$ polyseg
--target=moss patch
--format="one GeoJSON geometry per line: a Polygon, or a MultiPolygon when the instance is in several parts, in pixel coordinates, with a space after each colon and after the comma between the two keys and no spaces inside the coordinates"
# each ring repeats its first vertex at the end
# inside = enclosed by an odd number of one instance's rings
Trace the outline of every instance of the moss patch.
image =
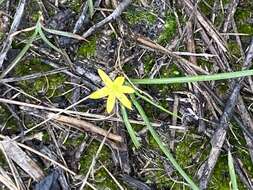
{"type": "Polygon", "coordinates": [[[68,4],[71,10],[76,12],[80,12],[82,5],[83,1],[81,0],[67,0],[66,4],[68,4]]]}
{"type": "Polygon", "coordinates": [[[244,1],[241,6],[238,7],[235,14],[235,20],[238,28],[238,32],[245,33],[251,35],[253,35],[253,26],[251,22],[250,24],[250,19],[252,19],[253,17],[252,11],[253,9],[253,5],[252,1],[244,1]]]}
{"type": "Polygon", "coordinates": [[[78,51],[78,55],[85,58],[89,58],[95,55],[96,51],[96,37],[92,37],[91,39],[90,37],[88,42],[84,42],[79,48],[78,51]]]}
{"type": "MultiPolygon", "coordinates": [[[[105,170],[106,169],[101,168],[97,170],[96,171],[94,175],[94,182],[95,186],[99,189],[109,189],[114,190],[118,189],[118,187],[112,179],[105,170]]],[[[85,175],[88,171],[94,156],[95,156],[98,149],[100,145],[100,142],[96,141],[93,141],[86,150],[81,159],[80,162],[81,167],[80,168],[80,172],[78,173],[85,175]]],[[[108,169],[112,168],[111,152],[105,145],[102,149],[102,150],[99,155],[98,160],[102,162],[108,169]]],[[[96,165],[93,169],[97,169],[96,165]]],[[[97,161],[97,165],[101,165],[98,163],[97,161]]]]}
{"type": "Polygon", "coordinates": [[[154,24],[157,18],[156,17],[154,14],[150,13],[150,11],[142,10],[137,10],[133,8],[130,8],[124,16],[130,25],[134,25],[140,23],[140,22],[150,25],[154,24]]]}
{"type": "MultiPolygon", "coordinates": [[[[57,91],[58,87],[62,85],[66,79],[65,75],[59,74],[54,74],[56,75],[52,75],[45,77],[43,77],[32,80],[21,81],[18,83],[22,89],[26,89],[31,95],[38,95],[39,93],[43,93],[44,95],[51,96],[55,96],[59,95],[60,91],[58,93],[57,91]]],[[[17,76],[22,76],[30,74],[39,72],[43,72],[51,70],[51,67],[47,65],[42,63],[39,59],[30,59],[32,60],[27,60],[23,62],[22,62],[15,67],[15,72],[17,76]]]]}
{"type": "Polygon", "coordinates": [[[176,20],[174,15],[171,14],[173,13],[167,13],[167,15],[165,19],[164,29],[163,30],[158,38],[158,43],[163,44],[167,44],[172,38],[176,32],[177,28],[176,20]]]}

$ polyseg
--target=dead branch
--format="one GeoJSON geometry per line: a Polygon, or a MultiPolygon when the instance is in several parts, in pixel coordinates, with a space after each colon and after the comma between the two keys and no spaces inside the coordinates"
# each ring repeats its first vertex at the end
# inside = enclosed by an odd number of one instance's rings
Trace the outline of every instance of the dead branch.
{"type": "Polygon", "coordinates": [[[59,122],[60,122],[68,124],[73,125],[85,131],[90,132],[104,136],[106,136],[110,139],[119,142],[123,142],[123,140],[121,136],[111,133],[107,134],[109,133],[105,130],[96,126],[93,124],[83,120],[77,119],[73,117],[63,116],[64,115],[59,115],[52,113],[48,113],[45,115],[49,118],[51,118],[59,122]]]}
{"type": "Polygon", "coordinates": [[[44,176],[43,172],[35,162],[18,146],[16,142],[6,138],[6,139],[0,142],[2,151],[4,151],[8,157],[9,157],[17,164],[28,174],[36,181],[40,181],[44,176]]]}
{"type": "Polygon", "coordinates": [[[213,39],[217,44],[223,51],[223,52],[227,52],[227,46],[223,39],[222,38],[219,34],[219,33],[212,24],[212,23],[205,18],[198,10],[199,9],[195,9],[194,5],[192,4],[190,0],[184,0],[185,4],[187,5],[190,10],[190,12],[193,12],[197,18],[199,22],[208,33],[213,39]]]}
{"type": "MultiPolygon", "coordinates": [[[[206,189],[212,173],[217,161],[219,156],[226,137],[228,127],[230,118],[233,110],[236,105],[237,100],[240,93],[241,85],[245,77],[241,77],[243,78],[238,79],[236,83],[235,83],[231,94],[226,104],[223,114],[220,119],[219,126],[212,138],[211,142],[212,148],[209,155],[208,160],[200,167],[203,169],[201,174],[200,177],[200,188],[202,189],[206,189]]],[[[243,65],[243,70],[248,68],[250,67],[252,63],[251,62],[253,58],[253,38],[250,44],[247,55],[245,61],[243,65]]]]}
{"type": "Polygon", "coordinates": [[[13,39],[13,35],[12,35],[18,28],[23,14],[26,2],[26,0],[20,0],[18,5],[16,9],[16,12],[14,16],[14,19],[9,32],[7,37],[3,45],[3,47],[0,53],[0,70],[2,67],[2,63],[3,65],[4,60],[6,57],[7,53],[11,47],[11,46],[13,39]]]}
{"type": "Polygon", "coordinates": [[[87,31],[82,35],[85,39],[86,38],[89,36],[98,29],[105,25],[106,24],[110,22],[120,16],[122,12],[126,9],[131,2],[131,0],[126,0],[122,1],[112,13],[107,17],[103,20],[93,26],[87,31]]]}

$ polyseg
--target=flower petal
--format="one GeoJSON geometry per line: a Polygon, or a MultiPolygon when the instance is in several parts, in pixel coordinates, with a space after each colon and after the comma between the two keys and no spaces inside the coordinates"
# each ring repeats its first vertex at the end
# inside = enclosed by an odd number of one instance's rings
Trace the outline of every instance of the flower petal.
{"type": "Polygon", "coordinates": [[[132,109],[132,107],[131,103],[127,97],[126,95],[122,94],[121,94],[118,96],[117,97],[122,104],[127,108],[130,109],[132,109]]]}
{"type": "Polygon", "coordinates": [[[128,86],[121,86],[120,89],[121,93],[134,93],[135,91],[132,87],[128,86]]]}
{"type": "Polygon", "coordinates": [[[89,98],[94,99],[99,99],[105,97],[109,95],[109,91],[107,87],[104,87],[96,91],[91,94],[90,94],[89,98]]]}
{"type": "Polygon", "coordinates": [[[125,78],[121,76],[119,77],[118,77],[113,81],[114,85],[120,87],[118,86],[122,86],[125,80],[125,78]]]}
{"type": "Polygon", "coordinates": [[[116,98],[114,95],[109,95],[108,97],[107,104],[106,108],[108,113],[112,113],[111,112],[113,109],[115,104],[116,98]]]}
{"type": "Polygon", "coordinates": [[[112,84],[113,82],[112,81],[108,75],[102,70],[100,69],[98,69],[98,73],[100,77],[105,84],[107,86],[113,85],[112,84]]]}

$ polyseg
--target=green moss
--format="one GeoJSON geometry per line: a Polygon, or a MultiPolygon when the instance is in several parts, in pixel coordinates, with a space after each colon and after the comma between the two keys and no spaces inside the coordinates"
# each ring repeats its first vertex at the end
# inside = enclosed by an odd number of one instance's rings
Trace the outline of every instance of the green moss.
{"type": "Polygon", "coordinates": [[[0,31],[0,42],[4,37],[5,35],[6,34],[0,31]]]}
{"type": "Polygon", "coordinates": [[[227,94],[229,91],[229,86],[227,82],[228,81],[217,81],[216,84],[216,89],[219,95],[222,96],[227,95],[227,94]]]}
{"type": "Polygon", "coordinates": [[[146,173],[146,183],[151,185],[152,184],[156,184],[158,190],[159,189],[172,189],[169,187],[172,187],[173,183],[172,179],[167,175],[165,170],[164,169],[164,160],[163,162],[160,158],[156,158],[152,161],[156,164],[154,165],[150,165],[150,167],[154,168],[154,170],[146,173]]]}
{"type": "Polygon", "coordinates": [[[114,190],[120,189],[119,188],[112,179],[103,167],[101,170],[100,168],[100,170],[96,172],[95,177],[96,181],[97,181],[96,185],[97,189],[114,190]]]}
{"type": "MultiPolygon", "coordinates": [[[[1,118],[5,119],[4,118],[6,119],[8,116],[6,115],[8,115],[6,110],[5,110],[3,106],[2,107],[0,103],[0,121],[2,122],[3,120],[1,118]]],[[[1,125],[2,123],[0,123],[1,125]]]]}
{"type": "Polygon", "coordinates": [[[82,0],[67,0],[66,4],[69,6],[71,10],[76,12],[80,12],[82,5],[83,1],[82,3],[82,0]]]}
{"type": "Polygon", "coordinates": [[[50,136],[47,132],[43,132],[42,141],[45,142],[49,142],[50,140],[50,136]]]}
{"type": "Polygon", "coordinates": [[[150,72],[152,68],[155,63],[155,58],[153,54],[147,53],[142,57],[142,60],[144,64],[144,71],[145,73],[149,73],[150,72]]]}
{"type": "Polygon", "coordinates": [[[163,30],[158,38],[158,43],[163,44],[167,44],[172,38],[176,32],[177,28],[177,26],[175,16],[170,13],[168,13],[165,19],[164,29],[163,30]]]}
{"type": "Polygon", "coordinates": [[[240,48],[238,44],[235,42],[229,42],[228,44],[228,48],[231,54],[236,56],[239,57],[241,56],[240,48]]]}
{"type": "MultiPolygon", "coordinates": [[[[80,165],[81,165],[79,173],[85,175],[86,175],[87,171],[88,171],[94,156],[95,156],[98,149],[100,145],[100,142],[96,141],[93,141],[86,150],[82,157],[80,161],[80,165]]],[[[119,188],[105,170],[106,169],[101,168],[98,170],[96,170],[95,175],[95,186],[99,189],[105,189],[107,188],[112,190],[116,190],[119,188]]],[[[105,146],[104,146],[98,157],[98,160],[102,162],[107,168],[110,172],[112,167],[111,151],[105,146]]],[[[97,164],[99,165],[98,161],[97,164]]]]}
{"type": "MultiPolygon", "coordinates": [[[[19,84],[22,89],[24,89],[32,95],[38,95],[39,92],[45,92],[47,96],[51,96],[53,95],[57,96],[57,95],[62,92],[58,92],[56,89],[63,84],[66,79],[64,74],[55,74],[55,75],[51,75],[46,77],[43,77],[32,80],[20,81],[19,84]]],[[[15,74],[18,76],[22,76],[30,74],[39,72],[43,72],[51,70],[51,67],[41,62],[40,59],[35,59],[35,58],[30,60],[26,60],[22,62],[15,67],[15,74]]]]}
{"type": "Polygon", "coordinates": [[[66,142],[65,141],[65,146],[71,146],[76,147],[82,143],[85,137],[85,135],[83,134],[81,134],[76,137],[68,138],[66,142]]]}
{"type": "MultiPolygon", "coordinates": [[[[116,190],[119,188],[118,187],[113,180],[109,175],[104,168],[96,167],[96,166],[100,166],[99,160],[101,162],[102,162],[105,167],[110,171],[112,171],[113,164],[112,162],[110,149],[106,146],[104,145],[100,153],[99,154],[96,164],[94,167],[94,172],[95,170],[94,177],[95,181],[91,181],[94,186],[98,189],[105,189],[107,188],[112,190],[116,190]]],[[[80,167],[79,174],[82,175],[86,175],[89,169],[93,159],[97,152],[101,143],[97,141],[93,140],[90,145],[86,148],[80,160],[80,167]]],[[[65,146],[68,147],[77,147],[82,143],[85,138],[85,134],[81,134],[81,135],[74,137],[70,138],[65,142],[65,146]]],[[[87,186],[86,185],[85,189],[89,190],[91,189],[87,186]]]]}
{"type": "MultiPolygon", "coordinates": [[[[175,157],[179,164],[180,165],[183,167],[185,167],[191,165],[192,159],[196,154],[199,150],[203,143],[202,141],[196,139],[194,135],[186,134],[184,138],[176,147],[175,157]]],[[[189,171],[186,171],[191,175],[195,174],[193,168],[196,169],[196,165],[195,167],[192,167],[189,171]]]]}
{"type": "Polygon", "coordinates": [[[251,11],[244,8],[238,8],[236,11],[235,15],[236,21],[237,19],[240,23],[241,22],[245,21],[250,18],[251,14],[251,11]]]}
{"type": "Polygon", "coordinates": [[[233,124],[231,128],[230,129],[229,134],[230,140],[229,138],[230,143],[234,145],[234,152],[241,160],[242,161],[245,168],[248,172],[249,174],[253,174],[253,165],[249,154],[247,149],[247,144],[245,140],[244,135],[242,132],[241,128],[234,122],[231,124],[233,124]],[[236,135],[236,138],[233,136],[236,135]],[[231,131],[233,131],[233,135],[232,133],[231,131]],[[244,156],[241,156],[242,155],[244,156]]]}
{"type": "Polygon", "coordinates": [[[142,22],[147,24],[150,25],[154,24],[157,18],[156,17],[156,16],[149,11],[145,10],[140,10],[132,8],[128,9],[128,10],[124,16],[130,25],[134,25],[139,23],[142,22]]]}
{"type": "Polygon", "coordinates": [[[89,58],[95,55],[96,51],[96,37],[91,37],[93,38],[90,38],[88,42],[84,42],[79,48],[78,51],[78,55],[83,57],[85,58],[89,58]]]}
{"type": "Polygon", "coordinates": [[[202,68],[208,68],[208,70],[211,70],[213,66],[213,63],[211,61],[204,59],[199,58],[198,61],[198,65],[202,66],[202,68]]]}
{"type": "Polygon", "coordinates": [[[15,134],[19,132],[20,132],[18,127],[17,126],[17,121],[15,119],[6,107],[0,104],[0,126],[3,125],[4,125],[6,130],[7,128],[9,132],[15,134]]]}
{"type": "Polygon", "coordinates": [[[245,5],[242,7],[238,7],[235,14],[235,20],[238,28],[238,32],[243,33],[250,34],[248,35],[253,35],[253,26],[249,21],[251,17],[252,19],[252,12],[253,6],[252,2],[248,1],[244,1],[245,5]]]}
{"type": "Polygon", "coordinates": [[[207,16],[211,15],[213,6],[212,5],[214,4],[214,0],[206,0],[204,3],[203,1],[198,4],[198,6],[200,10],[200,12],[204,13],[206,17],[207,16]]]}
{"type": "Polygon", "coordinates": [[[249,24],[244,24],[238,27],[238,32],[247,34],[252,35],[253,35],[253,25],[249,24]]]}
{"type": "Polygon", "coordinates": [[[31,15],[31,19],[35,24],[37,22],[40,16],[40,15],[39,11],[33,11],[33,14],[31,15]]]}
{"type": "MultiPolygon", "coordinates": [[[[221,0],[223,1],[219,1],[217,6],[218,10],[216,10],[215,19],[214,25],[219,28],[223,23],[224,21],[224,12],[226,12],[226,8],[230,2],[229,0],[221,0]],[[221,10],[222,6],[224,10],[224,11],[221,10]]],[[[210,19],[211,19],[214,7],[215,1],[216,0],[204,0],[206,1],[202,1],[198,4],[199,6],[200,12],[210,19]]]]}
{"type": "MultiPolygon", "coordinates": [[[[101,142],[95,141],[93,141],[89,146],[89,148],[87,148],[85,153],[80,161],[81,166],[80,170],[80,174],[85,174],[88,170],[90,166],[91,162],[97,151],[99,147],[100,143],[101,142]]],[[[110,164],[111,164],[110,153],[110,151],[105,145],[99,155],[99,160],[105,164],[105,165],[110,164]]]]}
{"type": "Polygon", "coordinates": [[[223,155],[222,154],[219,158],[217,163],[216,164],[211,180],[209,186],[210,189],[218,189],[216,190],[223,189],[230,189],[229,186],[229,180],[230,182],[229,173],[227,159],[227,157],[223,155]]]}
{"type": "MultiPolygon", "coordinates": [[[[158,87],[162,97],[166,97],[168,93],[175,91],[183,90],[186,84],[182,83],[174,83],[176,84],[161,85],[157,85],[157,87],[158,87]]],[[[178,67],[174,64],[165,69],[165,68],[161,70],[161,74],[160,76],[161,78],[165,78],[178,77],[183,76],[183,75],[178,67]]]]}

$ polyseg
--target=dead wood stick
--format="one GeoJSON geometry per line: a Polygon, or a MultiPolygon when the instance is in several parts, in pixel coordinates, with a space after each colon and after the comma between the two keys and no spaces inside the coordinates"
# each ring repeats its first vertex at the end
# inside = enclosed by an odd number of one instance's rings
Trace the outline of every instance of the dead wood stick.
{"type": "MultiPolygon", "coordinates": [[[[196,49],[195,44],[193,33],[193,27],[192,20],[189,20],[186,25],[186,29],[187,33],[186,36],[187,50],[192,53],[196,53],[196,49]]],[[[203,118],[203,108],[202,110],[203,101],[201,97],[202,97],[200,93],[201,93],[198,87],[194,86],[193,85],[193,90],[199,102],[194,101],[195,106],[197,109],[197,113],[198,117],[203,118]]],[[[199,132],[204,132],[206,127],[205,128],[205,123],[203,120],[199,120],[198,129],[199,132]]],[[[197,65],[197,60],[195,56],[190,56],[189,59],[190,62],[196,65],[197,65]]],[[[188,85],[191,87],[191,84],[188,85]]]]}
{"type": "MultiPolygon", "coordinates": [[[[40,152],[24,144],[16,142],[15,140],[11,139],[12,142],[15,143],[13,142],[17,143],[18,146],[27,150],[37,155],[58,166],[64,170],[75,176],[77,174],[66,167],[54,160],[50,158],[44,154],[43,154],[40,152]]],[[[6,136],[0,134],[0,138],[3,139],[10,138],[6,136]]]]}
{"type": "MultiPolygon", "coordinates": [[[[67,109],[62,109],[53,107],[49,107],[33,104],[28,103],[14,100],[8,99],[0,98],[0,103],[14,104],[20,106],[20,109],[27,110],[28,108],[32,108],[41,110],[45,110],[54,112],[58,112],[68,114],[73,114],[89,118],[91,120],[106,120],[123,122],[123,120],[119,118],[114,117],[110,117],[103,115],[94,114],[83,112],[74,111],[67,109]]],[[[184,131],[186,130],[184,127],[180,126],[167,125],[171,129],[175,129],[180,131],[184,131]]],[[[146,124],[142,121],[140,121],[129,119],[130,123],[138,124],[140,125],[144,125],[146,124]]],[[[160,127],[161,125],[161,123],[155,123],[151,122],[151,125],[154,127],[160,127]]]]}
{"type": "Polygon", "coordinates": [[[0,142],[2,151],[4,151],[9,158],[10,158],[18,165],[37,182],[41,180],[44,176],[44,174],[43,172],[37,164],[21,149],[15,141],[13,141],[9,138],[5,138],[4,140],[0,142]]]}
{"type": "Polygon", "coordinates": [[[19,77],[15,77],[7,78],[0,79],[0,83],[9,83],[22,81],[26,80],[30,80],[38,78],[43,77],[50,75],[52,75],[63,72],[67,70],[67,67],[63,67],[65,68],[60,68],[45,72],[41,72],[28,75],[19,77]]]}
{"type": "Polygon", "coordinates": [[[158,44],[150,40],[143,37],[138,36],[134,36],[135,40],[143,45],[153,49],[159,51],[168,55],[174,58],[180,63],[182,64],[182,66],[186,65],[190,66],[190,67],[195,69],[195,70],[204,74],[209,74],[209,73],[198,66],[183,58],[177,55],[169,50],[158,44]]]}
{"type": "Polygon", "coordinates": [[[16,9],[16,12],[14,16],[14,19],[11,26],[10,30],[6,39],[3,45],[3,47],[0,53],[0,70],[2,67],[2,65],[7,54],[7,53],[11,47],[12,42],[13,40],[13,36],[12,34],[17,30],[21,20],[24,11],[25,3],[26,5],[26,0],[20,0],[18,5],[16,9]]]}
{"type": "MultiPolygon", "coordinates": [[[[75,24],[73,31],[73,33],[77,33],[80,32],[81,29],[83,25],[88,23],[90,19],[90,17],[88,13],[89,13],[88,10],[89,6],[88,8],[88,3],[87,0],[83,6],[82,11],[80,14],[78,19],[75,24]]],[[[99,5],[101,2],[101,0],[96,0],[94,4],[95,9],[97,7],[99,7],[99,5]]]]}
{"type": "MultiPolygon", "coordinates": [[[[186,24],[186,30],[187,32],[186,36],[187,50],[191,53],[196,53],[195,43],[193,35],[193,25],[191,20],[189,20],[186,24]]],[[[189,58],[190,62],[191,62],[196,65],[197,64],[197,60],[195,56],[190,56],[189,58]]]]}
{"type": "MultiPolygon", "coordinates": [[[[217,161],[221,151],[221,149],[225,141],[228,127],[230,118],[232,115],[232,113],[238,99],[238,97],[240,93],[241,85],[244,79],[244,77],[238,79],[236,83],[235,83],[231,94],[227,102],[222,116],[221,117],[218,128],[214,134],[211,141],[212,148],[209,155],[208,160],[200,167],[203,168],[200,178],[200,188],[202,189],[206,189],[212,173],[217,161]]],[[[252,64],[251,62],[253,58],[253,38],[252,38],[245,61],[243,65],[243,70],[249,68],[252,64]]]]}
{"type": "Polygon", "coordinates": [[[249,190],[253,190],[253,184],[248,174],[243,166],[242,161],[237,157],[235,157],[234,162],[235,160],[234,165],[235,163],[235,169],[237,173],[241,180],[249,190]]]}
{"type": "MultiPolygon", "coordinates": [[[[230,24],[232,19],[233,19],[235,11],[236,11],[236,8],[239,3],[239,0],[233,0],[229,5],[227,12],[227,17],[225,19],[223,27],[223,33],[226,33],[227,32],[229,28],[229,24],[230,24]]],[[[232,27],[231,25],[230,27],[232,27]]]]}
{"type": "Polygon", "coordinates": [[[185,3],[190,10],[190,12],[195,11],[194,13],[199,22],[208,33],[213,39],[217,44],[223,51],[223,52],[227,52],[227,46],[223,39],[219,34],[219,33],[215,28],[212,23],[207,20],[198,10],[199,9],[195,9],[194,5],[192,4],[190,0],[184,0],[185,3]]]}
{"type": "Polygon", "coordinates": [[[0,165],[0,182],[4,184],[8,189],[13,190],[19,190],[19,188],[15,186],[14,182],[12,180],[7,173],[7,171],[6,173],[0,165]]]}
{"type": "Polygon", "coordinates": [[[73,125],[85,131],[86,131],[98,134],[104,136],[105,136],[110,139],[119,142],[123,142],[123,140],[121,136],[111,133],[107,134],[109,133],[105,130],[96,126],[93,124],[83,120],[77,119],[73,117],[64,116],[62,115],[58,115],[54,113],[48,113],[45,115],[49,118],[51,118],[59,122],[60,122],[73,125]]]}
{"type": "Polygon", "coordinates": [[[89,36],[98,29],[108,23],[120,16],[122,12],[126,9],[131,2],[131,0],[123,0],[111,14],[103,20],[98,23],[94,25],[87,31],[82,35],[85,39],[86,38],[89,36]]]}

